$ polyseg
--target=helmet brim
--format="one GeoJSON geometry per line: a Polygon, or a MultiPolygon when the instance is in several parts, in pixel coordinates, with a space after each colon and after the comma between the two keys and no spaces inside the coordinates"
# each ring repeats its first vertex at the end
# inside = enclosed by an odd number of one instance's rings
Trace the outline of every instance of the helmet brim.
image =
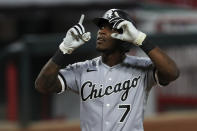
{"type": "Polygon", "coordinates": [[[92,21],[95,25],[99,27],[101,23],[108,23],[108,20],[101,17],[99,18],[94,18],[92,21]]]}

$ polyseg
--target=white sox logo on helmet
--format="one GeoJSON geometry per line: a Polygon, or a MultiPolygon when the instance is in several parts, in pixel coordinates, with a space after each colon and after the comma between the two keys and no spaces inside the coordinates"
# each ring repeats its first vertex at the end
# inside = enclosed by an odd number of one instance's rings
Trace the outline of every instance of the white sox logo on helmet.
{"type": "Polygon", "coordinates": [[[105,14],[104,18],[105,16],[108,20],[109,19],[116,17],[120,17],[119,16],[117,12],[116,9],[113,9],[109,11],[105,14]]]}

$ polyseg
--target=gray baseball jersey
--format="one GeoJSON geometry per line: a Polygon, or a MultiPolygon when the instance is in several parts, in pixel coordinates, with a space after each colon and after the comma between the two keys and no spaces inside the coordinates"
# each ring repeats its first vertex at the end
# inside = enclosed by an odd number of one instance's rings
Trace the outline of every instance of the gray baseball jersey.
{"type": "Polygon", "coordinates": [[[67,84],[67,89],[78,93],[80,97],[80,122],[82,131],[144,131],[143,127],[144,111],[147,100],[148,94],[151,88],[157,82],[154,78],[154,66],[149,58],[143,58],[132,56],[126,56],[126,57],[123,63],[110,67],[102,62],[101,57],[98,57],[94,59],[69,65],[64,69],[60,70],[59,77],[63,88],[67,84]]]}

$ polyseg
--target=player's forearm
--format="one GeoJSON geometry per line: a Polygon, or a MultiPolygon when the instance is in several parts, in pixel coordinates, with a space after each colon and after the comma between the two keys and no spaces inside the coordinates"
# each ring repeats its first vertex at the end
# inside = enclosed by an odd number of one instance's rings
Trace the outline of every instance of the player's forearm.
{"type": "Polygon", "coordinates": [[[50,59],[42,69],[35,82],[35,86],[36,90],[37,90],[42,93],[46,93],[59,92],[61,91],[61,85],[57,76],[58,76],[58,73],[60,69],[60,68],[61,67],[56,64],[51,60],[50,59]]]}
{"type": "Polygon", "coordinates": [[[169,82],[174,80],[178,78],[179,74],[179,70],[175,63],[167,54],[163,52],[160,48],[157,47],[153,49],[148,53],[148,55],[151,59],[155,65],[158,71],[158,75],[160,82],[166,83],[170,83],[169,82]]]}
{"type": "Polygon", "coordinates": [[[58,78],[58,73],[60,69],[60,68],[64,66],[64,62],[67,58],[75,49],[84,44],[85,44],[85,42],[89,41],[91,37],[91,33],[89,32],[85,32],[85,29],[83,25],[82,24],[84,19],[84,15],[81,15],[81,17],[78,23],[67,31],[66,35],[61,44],[60,44],[58,49],[52,58],[42,69],[35,82],[35,86],[37,90],[43,93],[59,92],[62,90],[61,83],[58,78]]]}

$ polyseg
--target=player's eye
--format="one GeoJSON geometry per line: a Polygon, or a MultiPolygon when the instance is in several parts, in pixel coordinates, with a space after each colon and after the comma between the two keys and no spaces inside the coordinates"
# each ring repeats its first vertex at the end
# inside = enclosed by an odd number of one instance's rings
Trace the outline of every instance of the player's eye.
{"type": "Polygon", "coordinates": [[[99,26],[99,29],[103,30],[105,27],[103,26],[99,26]]]}
{"type": "Polygon", "coordinates": [[[99,30],[100,28],[101,30],[105,28],[107,26],[104,24],[100,24],[99,26],[99,30]]]}

